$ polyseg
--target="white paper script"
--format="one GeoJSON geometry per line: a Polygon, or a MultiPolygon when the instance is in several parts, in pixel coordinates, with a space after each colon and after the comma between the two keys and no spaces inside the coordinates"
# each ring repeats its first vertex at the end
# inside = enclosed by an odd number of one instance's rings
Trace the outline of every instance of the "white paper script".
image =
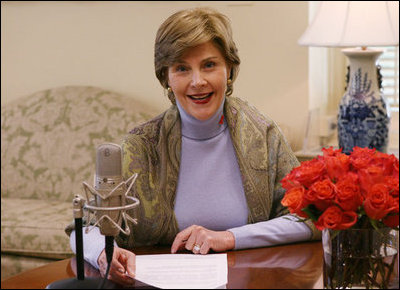
{"type": "Polygon", "coordinates": [[[228,268],[227,263],[227,254],[192,255],[190,254],[164,254],[160,255],[136,255],[136,268],[135,279],[160,288],[189,289],[198,288],[196,289],[207,288],[225,288],[227,283],[228,268]]]}

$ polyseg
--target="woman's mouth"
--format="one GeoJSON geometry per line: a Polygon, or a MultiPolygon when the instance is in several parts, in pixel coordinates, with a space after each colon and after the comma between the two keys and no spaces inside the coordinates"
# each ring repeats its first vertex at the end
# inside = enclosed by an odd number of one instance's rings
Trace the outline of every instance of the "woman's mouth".
{"type": "Polygon", "coordinates": [[[213,93],[214,92],[209,92],[211,93],[203,94],[187,95],[194,103],[199,104],[205,104],[209,102],[213,93]]]}

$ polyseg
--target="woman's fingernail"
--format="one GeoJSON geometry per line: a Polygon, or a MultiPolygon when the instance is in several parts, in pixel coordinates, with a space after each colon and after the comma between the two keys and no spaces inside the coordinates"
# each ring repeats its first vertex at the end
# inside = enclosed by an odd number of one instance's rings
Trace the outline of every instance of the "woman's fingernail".
{"type": "Polygon", "coordinates": [[[123,268],[119,268],[118,271],[121,273],[125,273],[125,270],[123,268]]]}
{"type": "Polygon", "coordinates": [[[133,272],[129,270],[127,270],[127,272],[125,274],[126,276],[132,278],[133,280],[135,276],[134,272],[133,272]]]}

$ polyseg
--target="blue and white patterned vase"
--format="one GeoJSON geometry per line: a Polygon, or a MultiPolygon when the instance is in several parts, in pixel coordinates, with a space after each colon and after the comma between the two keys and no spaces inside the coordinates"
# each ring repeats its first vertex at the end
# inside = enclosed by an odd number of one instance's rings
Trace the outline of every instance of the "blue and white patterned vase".
{"type": "Polygon", "coordinates": [[[342,52],[349,58],[350,64],[349,83],[346,91],[340,103],[338,117],[338,131],[339,147],[343,148],[342,153],[349,154],[355,146],[373,148],[385,153],[387,151],[390,117],[388,113],[386,102],[382,93],[379,88],[376,67],[376,60],[383,51],[375,50],[343,49],[342,52]]]}

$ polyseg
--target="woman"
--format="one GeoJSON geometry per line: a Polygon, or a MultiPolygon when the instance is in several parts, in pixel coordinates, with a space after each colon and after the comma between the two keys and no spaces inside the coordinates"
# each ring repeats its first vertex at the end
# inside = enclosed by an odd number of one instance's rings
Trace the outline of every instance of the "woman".
{"type": "MultiPolygon", "coordinates": [[[[131,282],[125,271],[133,277],[135,269],[135,255],[129,249],[142,245],[171,244],[171,254],[184,248],[197,254],[280,244],[320,238],[312,224],[296,223],[280,203],[284,193],[279,182],[298,162],[276,124],[240,99],[231,97],[240,62],[228,19],[223,15],[209,8],[197,8],[177,12],[168,18],[158,30],[155,45],[155,69],[157,78],[166,90],[173,105],[163,114],[132,130],[123,142],[123,171],[126,178],[134,173],[139,174],[134,186],[134,193],[142,202],[135,212],[139,225],[131,225],[132,234],[128,236],[121,234],[116,240],[119,247],[115,249],[110,274],[111,279],[122,284],[131,282]]],[[[92,254],[85,252],[85,256],[104,276],[107,265],[103,245],[88,250],[92,254]]],[[[99,233],[95,231],[91,235],[91,240],[99,233]]]]}

